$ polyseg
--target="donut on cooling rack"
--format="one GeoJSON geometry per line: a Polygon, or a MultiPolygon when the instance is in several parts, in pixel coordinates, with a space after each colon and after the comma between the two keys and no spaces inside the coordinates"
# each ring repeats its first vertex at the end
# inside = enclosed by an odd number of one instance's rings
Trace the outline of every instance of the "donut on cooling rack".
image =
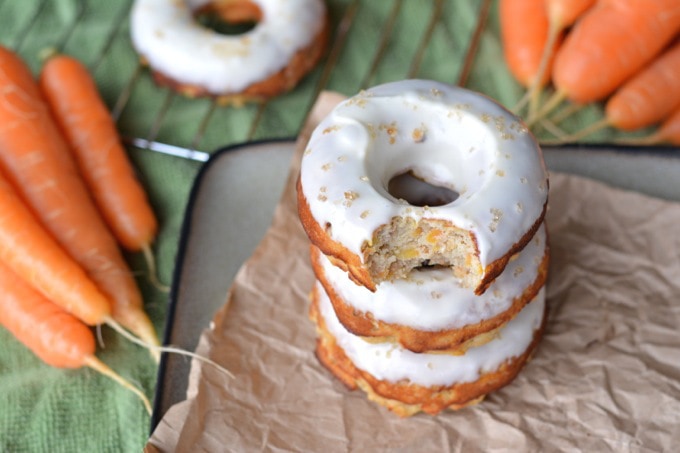
{"type": "Polygon", "coordinates": [[[317,283],[312,293],[310,316],[315,323],[318,335],[316,353],[321,363],[350,389],[359,388],[366,392],[369,399],[386,407],[400,416],[409,416],[421,411],[431,414],[436,414],[445,409],[458,409],[481,401],[485,395],[506,385],[513,380],[531,356],[541,337],[545,321],[545,290],[541,290],[534,299],[515,317],[502,327],[497,337],[485,344],[468,350],[462,355],[435,353],[415,353],[390,343],[370,343],[346,330],[338,320],[332,306],[321,285],[317,283]]]}
{"type": "Polygon", "coordinates": [[[487,97],[461,88],[427,80],[404,80],[369,89],[339,104],[313,131],[302,159],[298,187],[298,211],[303,226],[311,241],[338,266],[348,271],[354,281],[374,291],[379,283],[406,278],[415,269],[425,266],[450,268],[463,286],[482,294],[505,267],[509,260],[529,242],[543,221],[548,198],[548,179],[540,148],[522,121],[487,97]],[[398,175],[410,174],[431,185],[448,189],[453,195],[450,199],[413,203],[395,194],[390,184],[398,175]]]}
{"type": "Polygon", "coordinates": [[[225,1],[211,0],[136,0],[131,13],[131,36],[134,47],[151,69],[156,82],[191,97],[202,96],[217,97],[220,101],[238,104],[248,101],[264,100],[292,89],[316,64],[321,57],[328,39],[329,27],[324,0],[234,0],[225,1]],[[214,14],[226,23],[255,22],[255,27],[244,33],[236,35],[221,34],[200,24],[196,17],[202,14],[214,14]]]}
{"type": "Polygon", "coordinates": [[[311,246],[311,258],[314,274],[323,287],[340,322],[349,332],[373,342],[397,342],[404,348],[414,352],[435,351],[462,354],[470,348],[480,346],[496,337],[500,328],[517,314],[528,303],[533,300],[547,280],[549,253],[545,228],[543,225],[529,243],[494,281],[484,295],[476,296],[472,290],[460,287],[453,276],[444,269],[430,269],[412,272],[411,278],[382,283],[377,291],[373,292],[350,281],[346,273],[337,267],[315,247],[311,246]]]}

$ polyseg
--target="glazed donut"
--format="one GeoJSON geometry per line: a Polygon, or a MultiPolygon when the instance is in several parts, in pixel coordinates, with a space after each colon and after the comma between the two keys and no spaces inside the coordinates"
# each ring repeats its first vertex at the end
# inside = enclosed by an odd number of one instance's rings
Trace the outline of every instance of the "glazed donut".
{"type": "Polygon", "coordinates": [[[414,352],[441,351],[464,353],[468,348],[478,346],[494,338],[498,328],[514,317],[523,307],[535,297],[547,279],[549,259],[545,228],[542,226],[530,242],[494,281],[483,295],[477,296],[470,290],[459,286],[449,271],[442,269],[427,269],[412,273],[409,279],[382,283],[377,291],[373,292],[350,281],[346,273],[337,267],[315,247],[311,247],[312,266],[316,277],[323,287],[339,320],[348,331],[370,341],[397,342],[404,348],[414,352]]]}
{"type": "Polygon", "coordinates": [[[545,291],[541,290],[532,302],[502,328],[498,337],[482,346],[470,349],[463,355],[456,355],[436,353],[415,353],[389,343],[369,343],[347,331],[338,320],[330,302],[321,285],[317,283],[313,291],[310,315],[316,326],[318,334],[316,353],[320,361],[350,389],[360,388],[366,392],[369,399],[386,406],[400,416],[409,416],[420,411],[435,414],[447,408],[456,409],[478,402],[487,394],[504,386],[512,381],[530,357],[538,343],[545,323],[545,291]]]}
{"type": "Polygon", "coordinates": [[[157,82],[189,96],[214,96],[222,100],[236,103],[249,100],[262,100],[290,90],[320,60],[328,38],[328,22],[324,0],[136,0],[131,13],[131,36],[133,45],[145,63],[149,65],[157,82]],[[229,23],[249,21],[257,22],[254,28],[240,35],[220,34],[203,26],[196,20],[195,15],[210,11],[229,23]]]}
{"type": "Polygon", "coordinates": [[[540,148],[521,120],[487,97],[462,88],[425,80],[406,80],[386,84],[367,90],[339,104],[313,131],[303,156],[298,184],[298,209],[302,224],[312,243],[334,258],[334,263],[349,271],[354,281],[374,291],[379,283],[407,277],[413,269],[426,265],[451,268],[461,284],[481,294],[502,271],[511,257],[522,249],[538,229],[544,217],[548,194],[548,179],[540,148]],[[393,195],[388,187],[394,177],[408,173],[434,186],[447,188],[459,196],[439,206],[415,205],[393,195]]]}

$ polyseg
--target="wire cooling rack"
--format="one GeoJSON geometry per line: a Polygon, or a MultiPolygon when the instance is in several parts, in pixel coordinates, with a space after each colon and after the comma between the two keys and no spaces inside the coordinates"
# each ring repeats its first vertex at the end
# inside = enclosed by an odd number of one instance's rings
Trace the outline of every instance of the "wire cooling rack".
{"type": "Polygon", "coordinates": [[[16,19],[0,34],[0,43],[19,52],[37,74],[42,59],[51,52],[64,52],[78,57],[92,72],[127,144],[131,146],[198,161],[206,161],[214,149],[231,144],[269,138],[292,137],[297,133],[318,94],[323,90],[335,90],[349,95],[371,85],[391,80],[416,77],[431,77],[462,85],[467,81],[492,1],[456,2],[441,0],[397,0],[373,2],[357,0],[327,0],[333,27],[333,33],[326,59],[292,92],[267,102],[240,107],[224,106],[211,99],[188,99],[168,89],[154,85],[148,72],[135,53],[129,37],[129,15],[133,0],[110,2],[91,0],[24,0],[21,5],[10,0],[0,0],[0,13],[16,19]]]}

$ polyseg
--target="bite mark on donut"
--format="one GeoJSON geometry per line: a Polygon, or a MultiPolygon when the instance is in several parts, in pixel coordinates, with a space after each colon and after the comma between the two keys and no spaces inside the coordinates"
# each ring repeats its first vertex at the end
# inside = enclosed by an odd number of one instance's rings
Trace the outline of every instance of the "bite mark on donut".
{"type": "Polygon", "coordinates": [[[371,244],[364,245],[363,252],[369,272],[378,281],[390,281],[408,277],[413,270],[427,266],[435,266],[450,267],[454,275],[459,278],[464,286],[471,287],[476,285],[482,272],[482,267],[479,261],[476,243],[467,230],[458,228],[446,221],[438,219],[422,219],[416,222],[413,218],[394,217],[389,224],[384,225],[375,232],[371,244]]]}

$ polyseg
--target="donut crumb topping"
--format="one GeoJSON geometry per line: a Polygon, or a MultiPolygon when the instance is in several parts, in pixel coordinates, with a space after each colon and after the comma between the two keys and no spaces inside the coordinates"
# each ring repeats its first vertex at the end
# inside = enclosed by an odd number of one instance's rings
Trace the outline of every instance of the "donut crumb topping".
{"type": "Polygon", "coordinates": [[[503,211],[499,209],[495,208],[491,208],[490,211],[493,217],[492,216],[492,221],[489,226],[489,230],[492,232],[496,232],[499,223],[503,215],[503,211]]]}
{"type": "Polygon", "coordinates": [[[413,129],[412,136],[414,142],[419,143],[424,141],[425,139],[426,127],[424,124],[421,124],[421,127],[413,129]]]}

